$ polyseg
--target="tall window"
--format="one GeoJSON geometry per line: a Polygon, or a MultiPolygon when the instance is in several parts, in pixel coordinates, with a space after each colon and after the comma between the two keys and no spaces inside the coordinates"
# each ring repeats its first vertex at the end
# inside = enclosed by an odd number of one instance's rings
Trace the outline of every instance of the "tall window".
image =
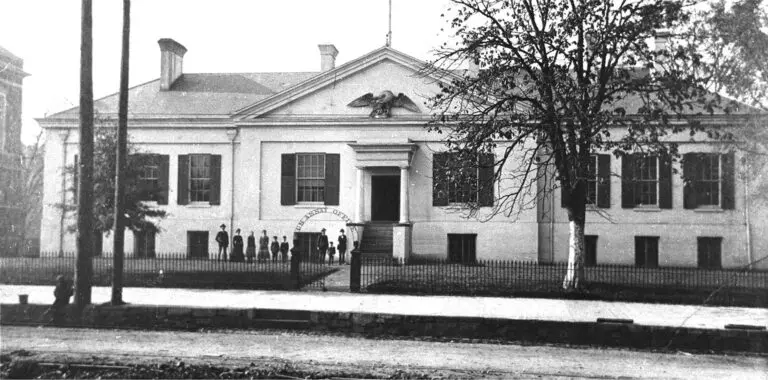
{"type": "Polygon", "coordinates": [[[587,168],[587,199],[586,197],[587,204],[591,204],[593,205],[597,204],[597,188],[598,182],[597,159],[598,155],[592,155],[587,168]]]}
{"type": "Polygon", "coordinates": [[[159,187],[159,183],[160,169],[157,164],[153,163],[154,164],[148,164],[143,166],[142,171],[140,178],[146,188],[155,189],[159,187]]]}
{"type": "Polygon", "coordinates": [[[597,265],[597,243],[598,235],[585,235],[585,245],[584,249],[585,253],[584,261],[584,265],[590,267],[597,265]]]}
{"type": "Polygon", "coordinates": [[[658,160],[656,156],[639,156],[634,161],[633,169],[634,189],[634,201],[636,205],[658,205],[658,160]]]}
{"type": "Polygon", "coordinates": [[[211,178],[211,162],[210,155],[190,155],[189,193],[191,202],[210,202],[211,178]]]}
{"type": "Polygon", "coordinates": [[[720,188],[721,184],[720,165],[720,156],[716,154],[701,154],[699,158],[696,170],[696,176],[695,185],[697,201],[697,205],[719,206],[720,202],[720,188]]]}
{"type": "Polygon", "coordinates": [[[453,176],[448,182],[448,201],[451,203],[461,203],[476,202],[478,195],[478,169],[475,163],[464,163],[461,168],[455,171],[453,176]]]}
{"type": "Polygon", "coordinates": [[[325,154],[321,153],[315,153],[311,154],[296,154],[297,169],[296,173],[297,187],[297,202],[325,202],[325,181],[326,165],[325,154]]]}

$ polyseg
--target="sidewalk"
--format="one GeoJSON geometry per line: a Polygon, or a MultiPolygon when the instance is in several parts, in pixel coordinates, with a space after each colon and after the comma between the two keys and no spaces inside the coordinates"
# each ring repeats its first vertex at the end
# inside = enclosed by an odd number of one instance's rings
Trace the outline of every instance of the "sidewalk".
{"type": "MultiPolygon", "coordinates": [[[[223,309],[230,308],[245,309],[249,308],[351,313],[363,313],[445,317],[488,318],[569,322],[594,322],[599,318],[633,319],[636,325],[718,329],[723,329],[726,324],[742,324],[768,327],[768,309],[736,307],[718,307],[595,301],[519,298],[387,295],[338,293],[230,290],[175,289],[157,288],[125,288],[123,300],[133,305],[159,305],[223,309]]],[[[7,304],[18,303],[18,294],[29,294],[29,304],[51,304],[54,299],[52,286],[0,285],[0,303],[7,304]]],[[[94,304],[108,302],[111,293],[109,287],[94,287],[92,300],[94,304]]]]}

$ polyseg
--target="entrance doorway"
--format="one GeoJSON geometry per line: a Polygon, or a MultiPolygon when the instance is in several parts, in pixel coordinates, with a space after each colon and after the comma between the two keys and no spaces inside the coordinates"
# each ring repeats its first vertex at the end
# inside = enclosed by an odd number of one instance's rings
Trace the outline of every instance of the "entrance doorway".
{"type": "Polygon", "coordinates": [[[399,220],[400,184],[400,176],[371,176],[371,183],[372,187],[371,196],[371,221],[393,221],[395,222],[399,220]]]}

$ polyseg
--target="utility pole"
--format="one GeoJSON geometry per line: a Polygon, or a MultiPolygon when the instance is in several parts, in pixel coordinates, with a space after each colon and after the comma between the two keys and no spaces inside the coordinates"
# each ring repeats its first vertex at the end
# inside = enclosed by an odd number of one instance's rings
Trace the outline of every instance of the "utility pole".
{"type": "Polygon", "coordinates": [[[81,309],[91,303],[92,270],[93,234],[93,210],[92,197],[93,187],[92,183],[94,139],[93,133],[94,123],[94,117],[92,71],[92,0],[82,0],[81,19],[81,54],[79,114],[80,118],[79,133],[79,168],[77,232],[77,253],[75,273],[75,304],[81,309]]]}
{"type": "Polygon", "coordinates": [[[127,158],[127,131],[129,60],[130,16],[130,0],[123,0],[123,19],[121,63],[117,135],[114,212],[113,267],[111,305],[123,305],[122,295],[124,264],[124,237],[125,233],[124,202],[124,174],[127,158]]]}

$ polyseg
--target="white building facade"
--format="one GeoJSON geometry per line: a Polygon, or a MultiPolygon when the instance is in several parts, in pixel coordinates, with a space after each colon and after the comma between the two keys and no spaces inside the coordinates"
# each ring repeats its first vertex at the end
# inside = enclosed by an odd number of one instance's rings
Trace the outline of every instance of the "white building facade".
{"type": "MultiPolygon", "coordinates": [[[[161,234],[127,238],[125,251],[137,255],[185,254],[191,257],[213,257],[217,251],[214,237],[221,223],[246,234],[266,230],[269,236],[295,238],[308,248],[323,227],[334,242],[341,229],[364,245],[362,251],[399,257],[427,257],[453,260],[500,259],[548,262],[567,260],[568,223],[557,192],[533,200],[536,205],[509,216],[493,215],[495,197],[515,183],[503,179],[492,188],[469,195],[435,177],[435,165],[445,148],[442,135],[426,130],[431,114],[424,102],[439,90],[439,79],[421,76],[422,62],[386,46],[340,66],[335,65],[336,47],[320,44],[322,71],[310,73],[183,74],[184,47],[171,39],[161,39],[161,78],[130,89],[129,140],[144,154],[154,154],[158,159],[144,178],[165,189],[164,196],[155,202],[169,214],[160,222],[161,234]],[[418,106],[418,112],[402,107],[391,107],[391,117],[370,117],[371,108],[349,107],[349,103],[367,93],[378,94],[387,91],[405,96],[418,106]],[[468,197],[484,206],[475,218],[467,218],[457,205],[468,197]]],[[[680,175],[659,161],[646,179],[656,190],[630,196],[618,175],[595,182],[596,207],[605,212],[589,212],[586,230],[591,260],[600,263],[672,266],[737,267],[748,264],[758,242],[749,242],[744,183],[738,179],[738,157],[720,152],[715,144],[680,144],[681,153],[713,153],[700,159],[717,167],[717,176],[708,172],[718,192],[699,196],[687,194],[680,175]]],[[[63,214],[56,204],[72,201],[72,176],[63,175],[63,167],[74,163],[77,152],[77,108],[38,120],[46,131],[45,186],[41,249],[46,255],[67,254],[75,250],[75,236],[67,231],[75,216],[63,214]]],[[[596,162],[597,176],[623,172],[622,160],[607,155],[596,162]]],[[[117,113],[117,94],[96,101],[96,110],[103,116],[117,113]]],[[[107,235],[101,243],[106,252],[112,244],[107,235]]],[[[481,166],[476,174],[479,179],[488,174],[481,166]]],[[[766,239],[759,233],[752,240],[766,239]]]]}

